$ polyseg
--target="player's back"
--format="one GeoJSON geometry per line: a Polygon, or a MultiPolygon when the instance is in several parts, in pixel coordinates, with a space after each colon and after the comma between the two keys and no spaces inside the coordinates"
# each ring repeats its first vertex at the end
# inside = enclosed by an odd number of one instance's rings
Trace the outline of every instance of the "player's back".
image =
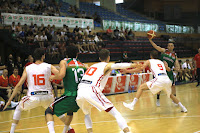
{"type": "Polygon", "coordinates": [[[75,58],[71,59],[73,58],[66,58],[63,60],[65,60],[67,64],[66,69],[66,73],[64,78],[63,79],[64,86],[65,90],[64,95],[71,96],[76,96],[77,94],[77,87],[84,74],[86,70],[86,69],[82,63],[75,58]]]}
{"type": "Polygon", "coordinates": [[[84,81],[88,82],[86,81],[91,81],[91,85],[99,87],[102,91],[106,83],[109,76],[109,74],[105,75],[104,74],[104,69],[108,63],[104,62],[99,62],[101,63],[97,63],[93,65],[87,70],[82,79],[83,83],[84,81]]]}
{"type": "Polygon", "coordinates": [[[33,93],[37,91],[48,91],[49,95],[51,93],[52,89],[51,82],[50,84],[49,78],[51,75],[51,64],[46,63],[36,64],[34,63],[30,65],[25,68],[27,73],[27,79],[28,89],[28,93],[26,94],[31,95],[31,92],[33,96],[34,95],[33,93]]]}
{"type": "Polygon", "coordinates": [[[154,77],[157,77],[162,74],[163,75],[167,75],[166,70],[166,69],[163,62],[161,60],[155,59],[149,59],[150,63],[151,70],[154,75],[154,77]]]}

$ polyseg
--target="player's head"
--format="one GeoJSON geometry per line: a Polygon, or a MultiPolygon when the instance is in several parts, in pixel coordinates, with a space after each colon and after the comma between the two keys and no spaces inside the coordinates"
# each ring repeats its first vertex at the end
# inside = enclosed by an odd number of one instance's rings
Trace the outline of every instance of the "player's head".
{"type": "Polygon", "coordinates": [[[150,58],[153,59],[158,59],[158,52],[156,50],[152,50],[150,53],[150,58]]]}
{"type": "Polygon", "coordinates": [[[109,62],[110,60],[110,51],[106,49],[101,49],[99,53],[99,57],[100,61],[105,62],[109,62]]]}
{"type": "Polygon", "coordinates": [[[77,58],[78,54],[78,49],[75,45],[71,45],[67,47],[66,50],[66,54],[68,58],[77,58]]]}
{"type": "Polygon", "coordinates": [[[3,75],[4,77],[8,76],[8,70],[6,69],[3,70],[3,75]]]}
{"type": "Polygon", "coordinates": [[[14,67],[13,73],[14,75],[18,75],[18,67],[14,67]]]}
{"type": "Polygon", "coordinates": [[[36,62],[38,60],[43,61],[45,58],[45,52],[43,48],[36,48],[33,54],[33,56],[36,62]]]}
{"type": "Polygon", "coordinates": [[[173,51],[174,47],[174,44],[171,42],[169,42],[167,46],[167,47],[169,51],[173,51]]]}

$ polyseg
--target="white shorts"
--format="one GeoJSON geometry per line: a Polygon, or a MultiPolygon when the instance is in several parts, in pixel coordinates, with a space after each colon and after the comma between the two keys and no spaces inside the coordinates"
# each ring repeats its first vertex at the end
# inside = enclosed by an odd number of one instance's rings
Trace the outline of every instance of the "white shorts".
{"type": "Polygon", "coordinates": [[[80,85],[79,83],[77,97],[76,99],[78,106],[82,109],[84,114],[86,115],[90,113],[92,106],[96,107],[99,111],[105,110],[111,107],[113,107],[113,105],[105,96],[100,90],[98,87],[95,87],[88,84],[81,83],[80,85]]]}
{"type": "Polygon", "coordinates": [[[54,99],[53,95],[47,94],[49,95],[40,95],[28,96],[24,96],[19,103],[19,107],[23,110],[28,110],[41,106],[45,108],[47,108],[54,100],[54,99]]]}
{"type": "Polygon", "coordinates": [[[171,90],[172,83],[170,79],[169,80],[168,76],[160,76],[157,78],[155,78],[147,82],[146,83],[148,87],[153,94],[156,94],[162,90],[166,93],[169,98],[170,98],[171,90]]]}

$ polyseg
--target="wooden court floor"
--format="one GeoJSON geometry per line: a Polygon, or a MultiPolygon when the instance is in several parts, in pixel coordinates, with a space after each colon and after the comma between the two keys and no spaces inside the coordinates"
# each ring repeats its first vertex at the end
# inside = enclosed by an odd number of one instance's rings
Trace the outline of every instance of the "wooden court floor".
{"type": "MultiPolygon", "coordinates": [[[[136,93],[128,93],[116,95],[107,96],[108,98],[115,106],[126,120],[130,128],[132,133],[195,133],[200,132],[200,87],[195,87],[196,83],[189,83],[191,84],[179,85],[177,87],[177,96],[180,101],[188,108],[188,113],[181,113],[180,108],[175,106],[169,98],[163,93],[161,93],[161,106],[156,108],[156,96],[152,95],[149,91],[145,91],[139,101],[136,105],[134,111],[131,111],[123,107],[122,102],[131,102],[136,93]]],[[[45,122],[44,113],[44,108],[37,108],[26,112],[22,112],[22,116],[19,124],[16,129],[16,133],[48,133],[48,129],[45,122]]],[[[93,108],[91,117],[93,122],[93,129],[94,133],[120,133],[120,129],[117,124],[116,120],[111,116],[105,112],[99,112],[97,109],[93,108]]],[[[14,111],[14,110],[0,112],[0,133],[9,132],[14,111]]],[[[80,109],[74,116],[71,126],[75,129],[76,133],[86,133],[86,129],[84,123],[84,115],[80,109]]],[[[57,133],[61,133],[63,128],[62,122],[55,116],[55,130],[57,133]]]]}

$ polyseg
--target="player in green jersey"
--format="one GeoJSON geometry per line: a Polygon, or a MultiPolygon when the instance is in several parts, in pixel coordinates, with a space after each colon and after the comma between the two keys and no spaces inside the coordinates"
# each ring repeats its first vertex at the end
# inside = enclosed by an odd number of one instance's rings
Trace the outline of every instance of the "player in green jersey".
{"type": "MultiPolygon", "coordinates": [[[[64,87],[65,91],[63,95],[55,100],[47,109],[46,108],[45,115],[49,131],[49,133],[55,133],[54,126],[54,122],[53,117],[54,113],[57,117],[59,117],[61,121],[65,124],[65,126],[63,130],[63,133],[66,133],[69,128],[70,128],[70,124],[72,120],[73,116],[73,112],[77,112],[79,108],[75,100],[76,100],[77,94],[77,87],[79,82],[84,74],[84,73],[86,69],[83,63],[79,62],[77,59],[78,51],[77,47],[73,46],[68,46],[67,51],[66,50],[68,58],[66,58],[63,60],[61,60],[59,65],[60,67],[59,73],[50,77],[50,81],[54,80],[55,79],[63,79],[64,87]],[[67,115],[65,118],[65,113],[67,113],[67,115]]],[[[68,133],[74,133],[74,131],[68,131],[68,133]]]]}
{"type": "MultiPolygon", "coordinates": [[[[149,39],[150,42],[154,48],[160,52],[161,52],[161,58],[160,58],[161,60],[166,62],[168,65],[168,67],[172,70],[168,72],[167,70],[167,72],[168,76],[172,82],[172,93],[175,97],[176,95],[175,83],[173,73],[173,68],[174,66],[174,70],[179,71],[180,71],[180,67],[178,61],[176,53],[172,50],[174,50],[174,44],[171,42],[168,43],[167,48],[168,49],[162,48],[161,47],[156,45],[152,40],[153,39],[149,39]]],[[[159,106],[160,106],[160,93],[158,93],[157,96],[157,100],[156,105],[159,106]]]]}

